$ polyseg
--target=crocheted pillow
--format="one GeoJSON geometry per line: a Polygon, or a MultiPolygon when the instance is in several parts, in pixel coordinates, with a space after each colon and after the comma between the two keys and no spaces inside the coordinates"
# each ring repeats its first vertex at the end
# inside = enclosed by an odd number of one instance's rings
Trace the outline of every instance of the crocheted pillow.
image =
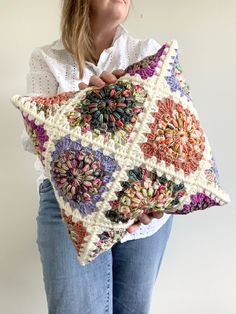
{"type": "Polygon", "coordinates": [[[189,86],[184,78],[179,61],[179,52],[177,40],[173,40],[164,44],[155,54],[127,67],[125,75],[118,79],[116,83],[106,85],[102,88],[90,87],[80,91],[61,93],[52,97],[40,96],[29,97],[16,95],[11,98],[12,103],[21,111],[26,130],[31,138],[36,151],[53,186],[56,198],[61,209],[62,220],[66,223],[69,235],[76,249],[78,259],[82,265],[89,263],[103,252],[109,249],[127,233],[127,228],[137,220],[142,212],[163,211],[170,214],[185,214],[217,205],[223,205],[230,202],[229,196],[220,187],[218,173],[208,140],[193,104],[189,86]]]}

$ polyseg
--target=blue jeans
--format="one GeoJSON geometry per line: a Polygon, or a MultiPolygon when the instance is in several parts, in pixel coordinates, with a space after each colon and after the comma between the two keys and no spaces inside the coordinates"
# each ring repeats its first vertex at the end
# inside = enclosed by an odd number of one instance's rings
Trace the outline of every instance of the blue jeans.
{"type": "Polygon", "coordinates": [[[38,214],[36,218],[37,224],[37,243],[40,255],[42,265],[44,285],[47,299],[48,313],[51,314],[148,314],[150,309],[152,293],[172,226],[173,214],[158,231],[151,236],[122,243],[118,242],[110,249],[102,253],[92,262],[84,266],[80,265],[76,257],[76,251],[68,235],[65,223],[62,220],[59,207],[51,184],[48,179],[44,179],[39,188],[40,200],[38,214]]]}

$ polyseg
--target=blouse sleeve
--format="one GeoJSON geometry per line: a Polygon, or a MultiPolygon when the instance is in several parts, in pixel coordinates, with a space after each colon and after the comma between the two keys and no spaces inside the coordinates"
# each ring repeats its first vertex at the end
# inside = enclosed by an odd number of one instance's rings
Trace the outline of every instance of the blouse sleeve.
{"type": "MultiPolygon", "coordinates": [[[[59,85],[55,77],[47,64],[47,56],[40,47],[36,47],[32,52],[30,56],[29,65],[29,71],[26,78],[27,80],[27,85],[26,96],[30,96],[43,95],[51,96],[57,94],[58,86],[59,85]]],[[[20,138],[24,150],[34,154],[37,154],[34,148],[31,140],[24,127],[20,138]]]]}

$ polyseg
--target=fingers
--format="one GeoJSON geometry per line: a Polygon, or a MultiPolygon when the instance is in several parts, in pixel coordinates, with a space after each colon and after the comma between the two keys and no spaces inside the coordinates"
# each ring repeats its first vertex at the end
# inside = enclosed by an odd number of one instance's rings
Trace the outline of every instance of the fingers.
{"type": "Polygon", "coordinates": [[[85,84],[84,82],[80,82],[79,85],[79,90],[87,88],[89,86],[94,86],[100,88],[101,88],[106,84],[108,84],[115,83],[119,77],[120,77],[125,74],[125,70],[119,69],[115,70],[112,73],[107,71],[103,71],[100,76],[96,76],[96,75],[91,76],[89,83],[89,85],[85,84]]]}
{"type": "Polygon", "coordinates": [[[111,73],[113,74],[118,78],[119,78],[123,75],[125,74],[125,70],[121,69],[116,69],[118,70],[115,70],[111,73]]]}
{"type": "Polygon", "coordinates": [[[153,212],[152,215],[153,217],[159,219],[163,217],[164,213],[165,212],[153,212]]]}
{"type": "Polygon", "coordinates": [[[99,77],[95,75],[94,75],[90,78],[89,85],[90,86],[95,86],[100,88],[104,86],[105,84],[105,82],[99,77]]]}
{"type": "Polygon", "coordinates": [[[160,219],[164,214],[164,212],[160,212],[161,211],[157,212],[153,212],[148,214],[143,213],[139,218],[139,221],[132,225],[128,228],[127,229],[128,232],[131,233],[135,232],[139,227],[141,223],[145,224],[145,225],[149,224],[152,220],[152,218],[155,218],[160,219]]]}
{"type": "Polygon", "coordinates": [[[103,71],[100,76],[100,77],[104,82],[108,84],[115,83],[119,77],[120,77],[125,74],[125,70],[120,69],[116,69],[118,70],[115,70],[111,73],[107,71],[103,71]]]}
{"type": "Polygon", "coordinates": [[[133,233],[134,232],[138,229],[141,224],[141,222],[138,222],[128,227],[127,230],[129,233],[133,233]]]}
{"type": "Polygon", "coordinates": [[[105,82],[97,76],[94,75],[90,78],[89,85],[85,84],[84,82],[80,82],[78,85],[80,90],[84,89],[90,86],[94,86],[100,88],[102,88],[105,84],[105,82]]]}
{"type": "Polygon", "coordinates": [[[113,74],[107,71],[103,71],[100,76],[100,77],[104,82],[108,84],[115,83],[117,79],[117,77],[113,74]]]}
{"type": "Polygon", "coordinates": [[[83,82],[80,82],[79,85],[78,85],[80,90],[84,89],[88,87],[88,85],[83,82]]]}
{"type": "Polygon", "coordinates": [[[144,224],[146,225],[150,223],[152,219],[152,217],[147,215],[143,213],[139,218],[139,221],[144,224]]]}
{"type": "Polygon", "coordinates": [[[152,219],[152,217],[149,218],[148,215],[144,214],[143,214],[139,217],[139,221],[132,225],[128,228],[127,229],[129,233],[133,233],[134,232],[138,229],[141,224],[141,223],[145,224],[145,225],[150,223],[152,219]]]}

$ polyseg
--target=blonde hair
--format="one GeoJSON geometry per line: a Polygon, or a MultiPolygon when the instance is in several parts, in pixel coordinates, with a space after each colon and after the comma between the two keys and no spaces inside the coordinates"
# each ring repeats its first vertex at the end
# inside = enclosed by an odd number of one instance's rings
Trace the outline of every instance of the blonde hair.
{"type": "Polygon", "coordinates": [[[83,79],[84,73],[85,62],[87,58],[87,60],[93,62],[95,61],[93,41],[92,40],[92,33],[91,29],[89,11],[90,1],[84,0],[63,0],[61,20],[60,24],[62,41],[64,46],[73,56],[75,60],[79,67],[79,79],[83,79]]]}
{"type": "Polygon", "coordinates": [[[91,29],[90,18],[90,0],[62,0],[62,8],[60,25],[61,35],[62,41],[65,48],[71,53],[75,60],[79,68],[79,79],[81,80],[84,75],[85,61],[89,61],[93,63],[96,63],[95,49],[94,45],[93,34],[91,29]]]}

